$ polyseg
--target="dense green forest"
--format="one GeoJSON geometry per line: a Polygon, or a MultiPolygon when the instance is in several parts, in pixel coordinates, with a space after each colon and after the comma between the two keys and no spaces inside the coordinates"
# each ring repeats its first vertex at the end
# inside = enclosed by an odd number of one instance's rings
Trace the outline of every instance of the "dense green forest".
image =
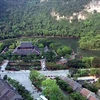
{"type": "MultiPolygon", "coordinates": [[[[84,5],[88,4],[91,0],[46,0],[43,2],[42,2],[39,0],[17,0],[0,0],[0,40],[4,39],[17,37],[24,36],[59,36],[74,37],[84,37],[88,34],[90,34],[94,37],[95,36],[96,39],[96,35],[100,35],[100,23],[99,18],[100,20],[100,14],[96,13],[92,14],[89,14],[89,18],[84,21],[78,21],[77,18],[73,19],[71,24],[68,20],[64,19],[58,21],[54,19],[56,18],[54,17],[51,16],[52,9],[61,15],[69,16],[73,14],[75,12],[79,12],[84,9],[84,5]]],[[[95,44],[99,43],[98,46],[92,45],[91,48],[88,48],[88,42],[87,45],[87,49],[96,49],[100,49],[100,39],[98,38],[98,41],[94,41],[94,45],[95,44]]],[[[80,48],[85,49],[86,49],[84,46],[85,45],[83,41],[84,38],[81,39],[83,40],[80,40],[80,48]]],[[[93,40],[91,40],[91,37],[89,37],[91,41],[93,41],[93,40]]],[[[100,36],[97,36],[98,37],[100,37],[100,36]]]]}

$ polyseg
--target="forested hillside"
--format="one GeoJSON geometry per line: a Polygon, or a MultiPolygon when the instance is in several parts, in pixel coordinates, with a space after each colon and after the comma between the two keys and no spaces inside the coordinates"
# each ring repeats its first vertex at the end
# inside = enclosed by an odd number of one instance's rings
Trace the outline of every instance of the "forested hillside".
{"type": "Polygon", "coordinates": [[[76,13],[79,12],[83,10],[85,5],[86,5],[92,0],[0,0],[0,39],[13,38],[13,37],[28,36],[67,36],[65,37],[72,36],[78,37],[80,36],[84,36],[88,34],[95,35],[97,34],[100,35],[100,23],[99,18],[100,20],[100,14],[96,13],[96,12],[93,14],[89,14],[87,19],[84,21],[80,20],[79,22],[76,17],[72,20],[71,24],[67,19],[58,20],[60,21],[55,20],[55,17],[53,17],[52,18],[51,13],[53,10],[63,16],[70,16],[74,14],[72,13],[76,13]]]}

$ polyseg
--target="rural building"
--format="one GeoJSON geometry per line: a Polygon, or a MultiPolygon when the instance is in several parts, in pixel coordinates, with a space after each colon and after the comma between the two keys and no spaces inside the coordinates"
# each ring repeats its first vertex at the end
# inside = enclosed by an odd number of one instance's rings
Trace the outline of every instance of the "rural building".
{"type": "Polygon", "coordinates": [[[98,97],[97,99],[95,93],[92,92],[85,88],[83,88],[80,93],[84,96],[89,100],[99,100],[98,97]]]}
{"type": "Polygon", "coordinates": [[[82,85],[72,79],[68,78],[69,77],[64,77],[60,76],[59,78],[69,84],[69,86],[71,86],[74,91],[77,91],[81,93],[79,94],[82,94],[85,98],[86,96],[87,100],[99,100],[96,94],[85,88],[82,88],[82,85]]]}
{"type": "Polygon", "coordinates": [[[82,87],[82,85],[75,81],[67,77],[60,77],[60,79],[61,79],[67,83],[70,85],[68,86],[71,86],[74,91],[81,91],[82,87]]]}

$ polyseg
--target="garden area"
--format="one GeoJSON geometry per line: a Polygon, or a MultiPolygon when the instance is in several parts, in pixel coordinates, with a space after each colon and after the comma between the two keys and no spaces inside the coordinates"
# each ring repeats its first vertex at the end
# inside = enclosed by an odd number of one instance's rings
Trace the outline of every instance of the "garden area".
{"type": "Polygon", "coordinates": [[[41,65],[39,60],[41,59],[45,59],[47,63],[47,68],[52,70],[52,69],[54,70],[59,69],[57,70],[62,69],[66,69],[66,68],[65,64],[64,66],[60,65],[57,65],[56,62],[60,60],[62,56],[65,57],[70,57],[72,50],[71,48],[65,45],[63,45],[57,42],[52,41],[54,40],[43,39],[45,38],[41,39],[43,38],[37,39],[39,38],[33,39],[31,38],[26,40],[30,41],[31,41],[31,42],[33,46],[37,46],[36,50],[38,48],[40,50],[40,54],[38,55],[34,54],[30,54],[24,55],[13,54],[14,50],[16,50],[20,44],[22,42],[20,41],[25,41],[25,39],[15,40],[17,39],[13,40],[7,40],[3,42],[0,43],[0,50],[1,48],[0,53],[1,51],[0,56],[0,63],[2,63],[2,61],[6,59],[9,60],[9,64],[7,68],[7,70],[21,70],[19,69],[24,70],[35,69],[39,70],[41,69],[41,65]],[[52,66],[53,65],[51,68],[50,64],[50,62],[52,66]]]}
{"type": "Polygon", "coordinates": [[[73,91],[74,90],[70,87],[72,86],[69,86],[69,84],[62,80],[58,77],[55,78],[58,85],[65,94],[69,96],[67,97],[71,99],[68,100],[88,100],[86,98],[82,96],[79,92],[73,91]]]}
{"type": "MultiPolygon", "coordinates": [[[[93,68],[89,69],[81,69],[75,70],[76,72],[71,74],[72,77],[77,76],[78,77],[91,76],[95,76],[99,77],[100,75],[100,69],[98,68],[93,68]]],[[[74,70],[74,69],[73,68],[73,70],[74,70]]]]}
{"type": "Polygon", "coordinates": [[[58,70],[72,68],[77,68],[75,69],[84,68],[100,68],[100,57],[81,57],[81,59],[79,55],[79,58],[77,54],[75,57],[75,59],[72,59],[73,53],[73,49],[68,46],[64,44],[59,43],[61,42],[56,42],[53,40],[51,40],[47,38],[46,39],[42,38],[22,38],[18,40],[17,39],[7,40],[3,42],[0,42],[0,63],[1,65],[2,61],[6,59],[9,60],[9,64],[7,70],[15,69],[16,70],[26,70],[35,69],[39,70],[41,69],[41,65],[39,61],[41,59],[45,59],[46,61],[46,65],[47,69],[52,70],[58,70]],[[31,41],[31,42],[33,46],[37,46],[40,51],[40,54],[38,55],[34,54],[22,55],[18,55],[11,53],[20,45],[21,41],[27,41],[25,40],[30,41],[31,41]],[[67,61],[67,62],[63,64],[57,64],[57,62],[61,60],[62,57],[68,60],[67,61]]]}

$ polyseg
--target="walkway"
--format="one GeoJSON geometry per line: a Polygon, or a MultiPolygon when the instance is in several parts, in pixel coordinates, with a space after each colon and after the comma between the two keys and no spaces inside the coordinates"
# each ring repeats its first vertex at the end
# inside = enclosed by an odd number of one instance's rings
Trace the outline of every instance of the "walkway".
{"type": "Polygon", "coordinates": [[[29,75],[30,71],[15,71],[17,72],[12,71],[8,72],[7,71],[3,72],[0,72],[1,76],[2,79],[4,75],[6,75],[11,78],[16,80],[17,81],[21,83],[19,84],[23,84],[21,85],[25,86],[25,87],[29,92],[30,90],[30,92],[35,99],[38,98],[41,93],[39,92],[37,92],[37,90],[31,83],[30,78],[29,80],[29,75]]]}

